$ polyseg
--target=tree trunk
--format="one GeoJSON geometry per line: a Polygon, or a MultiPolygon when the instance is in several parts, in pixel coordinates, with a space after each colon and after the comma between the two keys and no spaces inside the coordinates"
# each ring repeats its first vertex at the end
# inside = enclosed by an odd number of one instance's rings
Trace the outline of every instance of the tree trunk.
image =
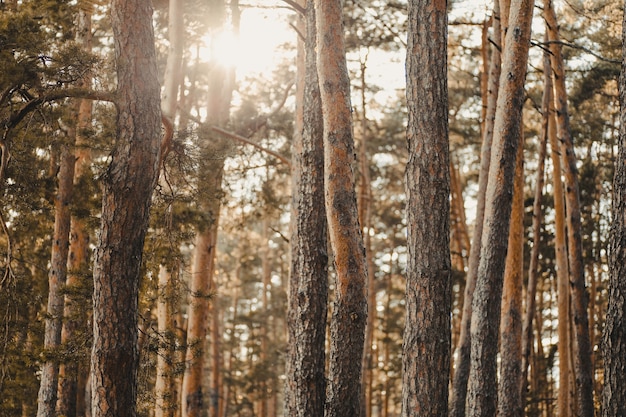
{"type": "Polygon", "coordinates": [[[112,0],[111,19],[114,34],[118,82],[117,97],[117,141],[103,182],[102,218],[94,266],[94,337],[91,364],[92,417],[134,417],[136,413],[137,377],[138,361],[137,338],[138,288],[144,240],[147,227],[152,193],[157,179],[161,120],[158,76],[152,24],[152,8],[150,3],[138,0],[112,0]]]}
{"type": "Polygon", "coordinates": [[[498,416],[505,417],[523,417],[521,368],[522,358],[521,342],[522,328],[522,303],[524,236],[524,169],[522,141],[520,139],[517,155],[511,216],[502,300],[500,353],[501,354],[498,399],[498,416]]]}
{"type": "Polygon", "coordinates": [[[70,206],[72,197],[75,160],[73,148],[76,138],[76,128],[71,128],[67,133],[67,137],[61,145],[61,152],[59,164],[57,193],[55,197],[55,219],[50,267],[48,279],[49,289],[44,336],[44,345],[45,355],[48,355],[42,367],[42,371],[38,399],[37,417],[51,417],[56,415],[59,363],[57,357],[61,339],[62,322],[64,309],[64,297],[62,291],[66,281],[70,226],[70,206]]]}
{"type": "Polygon", "coordinates": [[[570,288],[572,299],[572,310],[574,321],[575,349],[574,360],[577,400],[577,415],[581,417],[590,417],[594,415],[593,392],[593,375],[591,367],[591,349],[589,337],[588,316],[588,295],[586,291],[583,260],[581,229],[580,197],[577,173],[576,159],[569,121],[569,115],[565,82],[565,73],[555,11],[551,0],[546,0],[544,7],[544,16],[546,21],[548,32],[550,55],[554,78],[554,97],[557,120],[557,133],[561,147],[561,155],[565,176],[565,195],[566,203],[568,252],[570,279],[570,288]]]}
{"type": "MultiPolygon", "coordinates": [[[[159,267],[157,311],[157,325],[159,340],[157,356],[155,388],[155,417],[173,417],[178,404],[177,392],[174,382],[175,376],[173,370],[175,337],[174,320],[175,309],[173,305],[175,300],[174,285],[172,274],[173,263],[164,260],[159,267]]],[[[169,19],[168,23],[169,45],[164,80],[164,86],[161,104],[163,115],[173,125],[175,121],[179,87],[182,74],[182,60],[184,36],[183,3],[179,0],[169,0],[169,19]]],[[[162,180],[163,185],[171,192],[170,184],[162,180]]],[[[162,149],[166,148],[170,144],[162,144],[162,149]]]]}
{"type": "Polygon", "coordinates": [[[530,355],[532,346],[533,334],[532,328],[533,320],[536,310],[536,293],[538,277],[538,269],[541,227],[543,219],[542,201],[545,173],[545,162],[548,138],[548,127],[552,117],[550,113],[552,97],[552,88],[550,64],[548,55],[544,52],[544,88],[542,102],[542,126],[538,159],[533,207],[532,231],[533,243],[530,256],[527,287],[526,308],[522,329],[522,401],[525,401],[528,383],[528,370],[530,363],[530,355]]]}
{"type": "MultiPolygon", "coordinates": [[[[77,294],[77,289],[85,287],[85,283],[91,281],[91,274],[89,262],[89,234],[85,219],[76,214],[71,214],[70,223],[66,287],[70,291],[65,295],[64,310],[64,319],[61,332],[61,344],[72,343],[80,329],[87,329],[87,320],[85,316],[84,302],[77,294]],[[74,296],[68,295],[73,292],[74,296]]],[[[58,414],[68,417],[75,417],[80,410],[84,409],[84,404],[79,404],[78,398],[84,399],[84,393],[79,391],[79,363],[78,358],[70,356],[59,368],[59,376],[57,410],[58,414]]],[[[88,176],[91,159],[90,151],[85,147],[87,139],[82,131],[90,126],[92,117],[92,104],[90,100],[79,100],[77,119],[75,132],[76,136],[74,154],[74,174],[73,183],[75,187],[88,176]]],[[[92,10],[88,7],[79,11],[78,16],[76,40],[86,51],[91,51],[92,44],[91,21],[92,10]]],[[[84,200],[89,197],[83,195],[73,197],[74,213],[82,213],[82,208],[77,200],[84,200]]],[[[88,75],[81,82],[86,85],[90,83],[88,75]]]]}
{"type": "MultiPolygon", "coordinates": [[[[470,367],[470,329],[472,313],[472,305],[481,250],[481,245],[485,208],[485,198],[489,175],[494,124],[501,66],[501,57],[500,50],[496,47],[492,47],[489,65],[489,76],[487,105],[482,142],[475,224],[468,262],[468,268],[465,287],[459,339],[457,349],[457,354],[450,408],[450,417],[465,417],[467,389],[470,367]]],[[[493,31],[495,39],[492,40],[496,45],[500,44],[500,16],[499,2],[495,0],[494,5],[493,31]]]]}
{"type": "Polygon", "coordinates": [[[370,232],[371,224],[371,208],[372,202],[370,168],[367,149],[368,139],[368,127],[366,111],[366,72],[367,62],[364,58],[360,63],[361,93],[361,107],[362,111],[361,126],[361,141],[358,153],[358,161],[360,174],[358,199],[359,221],[363,235],[368,275],[367,280],[367,308],[369,312],[365,329],[365,339],[362,363],[362,391],[363,395],[361,417],[370,417],[371,413],[372,393],[371,389],[372,383],[372,360],[374,324],[376,317],[376,286],[374,264],[372,259],[371,238],[370,232]]]}
{"type": "Polygon", "coordinates": [[[286,385],[285,416],[322,417],[324,413],[326,383],[325,376],[325,340],[328,288],[327,224],[324,201],[324,168],[323,123],[315,52],[316,38],[314,0],[308,0],[306,4],[306,11],[303,24],[306,32],[304,42],[299,51],[302,61],[299,71],[297,120],[292,153],[292,212],[291,261],[288,316],[288,353],[286,363],[286,385]]]}
{"type": "Polygon", "coordinates": [[[317,31],[317,63],[324,128],[324,173],[327,221],[336,272],[335,301],[331,323],[331,339],[326,417],[359,416],[361,396],[361,371],[365,326],[367,318],[367,302],[366,293],[367,269],[363,241],[358,220],[354,177],[352,167],[355,161],[350,98],[350,85],[346,64],[342,4],[341,0],[315,0],[317,31]]]}
{"type": "Polygon", "coordinates": [[[409,1],[409,20],[407,56],[407,102],[409,113],[407,136],[409,155],[406,172],[407,193],[408,255],[406,294],[406,319],[403,340],[403,373],[402,416],[446,416],[448,411],[448,392],[450,357],[451,266],[449,245],[450,195],[447,82],[447,18],[446,1],[409,1]]]}
{"type": "MultiPolygon", "coordinates": [[[[626,216],[626,43],[622,43],[622,63],[619,84],[619,96],[621,109],[620,118],[620,133],[618,143],[618,154],[615,160],[615,174],[613,184],[613,221],[610,234],[610,265],[609,298],[603,337],[604,377],[605,381],[602,399],[602,417],[617,417],[626,415],[626,374],[624,370],[626,366],[626,216]]],[[[626,40],[626,14],[623,21],[622,34],[626,40]]]]}
{"type": "Polygon", "coordinates": [[[486,192],[485,209],[481,251],[476,286],[472,305],[471,342],[471,360],[468,396],[469,416],[474,417],[482,416],[491,417],[496,414],[497,396],[496,360],[498,348],[497,344],[500,321],[500,313],[503,277],[505,266],[511,209],[511,204],[517,148],[520,144],[522,119],[522,108],[525,96],[524,87],[534,0],[513,0],[511,4],[511,11],[502,60],[502,76],[500,81],[494,128],[494,135],[489,176],[490,180],[486,192]]]}

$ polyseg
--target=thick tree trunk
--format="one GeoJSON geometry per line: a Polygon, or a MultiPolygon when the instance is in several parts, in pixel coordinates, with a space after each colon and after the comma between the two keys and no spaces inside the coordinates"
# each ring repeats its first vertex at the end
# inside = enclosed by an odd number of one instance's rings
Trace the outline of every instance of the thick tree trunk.
{"type": "Polygon", "coordinates": [[[448,392],[450,357],[451,264],[449,246],[450,195],[447,82],[446,70],[447,60],[447,16],[446,1],[427,1],[415,0],[409,2],[409,19],[407,57],[407,102],[409,113],[407,136],[409,155],[406,172],[408,241],[408,255],[406,294],[406,319],[403,340],[403,377],[402,416],[446,416],[448,411],[448,392]]]}
{"type": "Polygon", "coordinates": [[[92,417],[134,417],[136,413],[138,355],[137,342],[138,287],[144,240],[147,227],[152,194],[157,178],[161,120],[158,74],[155,54],[151,3],[139,0],[112,0],[111,19],[114,33],[118,82],[117,101],[117,140],[110,164],[104,177],[102,216],[94,267],[94,337],[91,364],[92,417]]]}
{"type": "Polygon", "coordinates": [[[361,388],[361,370],[367,309],[366,289],[367,271],[363,240],[358,220],[354,177],[352,169],[355,159],[350,98],[350,86],[346,64],[342,4],[341,0],[315,0],[317,31],[317,63],[324,128],[324,170],[326,211],[330,241],[333,251],[336,274],[335,301],[331,323],[331,339],[326,417],[355,416],[360,414],[361,388]]]}
{"type": "Polygon", "coordinates": [[[292,155],[292,209],[291,260],[288,317],[288,351],[286,365],[285,415],[297,417],[324,417],[326,383],[325,376],[325,340],[328,288],[327,224],[324,201],[324,167],[323,122],[315,52],[316,38],[314,0],[310,0],[305,3],[306,11],[302,25],[306,34],[304,42],[299,44],[300,65],[298,69],[298,102],[295,132],[292,155]]]}
{"type": "Polygon", "coordinates": [[[555,11],[551,0],[546,0],[544,6],[544,16],[546,21],[548,32],[550,55],[554,77],[554,96],[557,119],[557,133],[559,140],[565,178],[565,195],[566,203],[568,252],[570,279],[571,303],[574,322],[574,360],[577,401],[576,413],[579,417],[590,417],[594,414],[593,391],[593,373],[591,367],[591,349],[589,337],[588,316],[588,295],[586,290],[583,261],[581,229],[580,197],[576,159],[569,121],[569,115],[565,82],[565,72],[555,11]]]}
{"type": "Polygon", "coordinates": [[[502,76],[500,81],[494,128],[494,135],[489,176],[491,180],[487,186],[481,252],[476,285],[472,306],[471,341],[471,360],[468,396],[468,415],[472,417],[491,417],[496,414],[497,396],[496,360],[498,348],[497,344],[500,321],[500,313],[503,277],[506,259],[516,156],[521,136],[522,110],[525,95],[524,87],[534,0],[513,0],[511,4],[511,11],[502,60],[502,76]]]}
{"type": "MultiPolygon", "coordinates": [[[[602,400],[602,417],[617,417],[626,415],[626,374],[624,370],[626,366],[626,210],[626,43],[622,44],[622,63],[619,84],[619,93],[621,110],[620,117],[621,124],[618,145],[618,154],[615,160],[615,173],[613,185],[613,222],[610,235],[610,264],[609,299],[603,338],[604,376],[605,381],[602,400]]],[[[626,15],[624,15],[622,34],[626,40],[626,15]]]]}
{"type": "Polygon", "coordinates": [[[522,402],[522,384],[521,373],[522,353],[521,349],[522,321],[523,256],[524,250],[524,175],[523,148],[521,140],[517,153],[513,196],[508,247],[504,278],[502,301],[500,349],[501,354],[498,399],[498,416],[505,417],[522,417],[523,413],[522,402]]]}
{"type": "MultiPolygon", "coordinates": [[[[480,164],[475,224],[468,262],[468,268],[464,293],[464,301],[461,320],[459,340],[456,355],[455,376],[453,382],[450,410],[451,417],[465,417],[467,389],[470,367],[470,329],[472,313],[472,305],[480,257],[485,208],[485,199],[489,176],[494,125],[501,67],[501,56],[499,48],[492,47],[489,68],[487,105],[483,133],[480,164]]],[[[499,2],[495,0],[494,5],[493,31],[494,35],[493,41],[496,45],[500,44],[500,13],[499,2]]]]}

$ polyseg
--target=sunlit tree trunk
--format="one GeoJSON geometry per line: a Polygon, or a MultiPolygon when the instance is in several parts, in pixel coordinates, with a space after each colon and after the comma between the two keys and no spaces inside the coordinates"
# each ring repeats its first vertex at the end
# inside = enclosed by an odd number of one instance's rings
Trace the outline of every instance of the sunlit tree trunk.
{"type": "Polygon", "coordinates": [[[520,141],[517,154],[508,246],[504,278],[502,302],[500,348],[501,352],[498,399],[498,416],[505,417],[522,417],[523,413],[522,402],[522,390],[521,367],[522,304],[524,233],[524,181],[523,142],[520,141]]]}
{"type": "Polygon", "coordinates": [[[299,42],[299,58],[297,91],[296,128],[292,150],[292,217],[290,247],[291,263],[289,282],[289,299],[287,319],[288,335],[284,415],[299,417],[323,417],[324,411],[326,385],[325,372],[325,352],[328,279],[327,228],[324,199],[324,160],[322,112],[315,51],[316,40],[314,1],[310,0],[302,3],[306,8],[305,16],[300,17],[305,38],[299,42]]]}
{"type": "MultiPolygon", "coordinates": [[[[209,403],[205,404],[205,394],[202,390],[206,337],[209,326],[209,303],[208,296],[216,293],[214,279],[217,236],[221,202],[225,147],[224,140],[214,136],[199,144],[201,161],[198,170],[198,182],[201,188],[198,197],[198,205],[202,211],[206,220],[197,225],[194,254],[188,322],[186,364],[182,389],[182,417],[198,417],[206,407],[212,417],[217,413],[217,396],[209,397],[209,403]]],[[[234,84],[234,76],[230,70],[215,62],[210,76],[208,88],[207,125],[223,126],[229,118],[230,106],[234,84]]],[[[233,25],[237,25],[238,1],[231,2],[233,25]]],[[[210,25],[215,32],[220,25],[220,16],[214,15],[210,25]]],[[[216,300],[212,305],[212,314],[218,314],[216,300]]],[[[213,368],[217,370],[219,362],[213,362],[213,368]]],[[[219,1],[219,8],[223,9],[223,0],[219,1]]],[[[219,360],[219,356],[213,355],[213,359],[219,360]]]]}
{"type": "Polygon", "coordinates": [[[500,313],[503,277],[506,259],[516,155],[521,137],[522,109],[525,96],[524,87],[534,0],[513,0],[511,4],[511,11],[502,58],[502,72],[505,76],[501,77],[494,126],[494,134],[489,175],[490,180],[486,192],[485,209],[481,251],[476,285],[472,305],[471,342],[471,361],[468,394],[468,415],[472,417],[491,417],[496,414],[497,396],[496,363],[498,348],[497,344],[500,321],[500,313]]]}
{"type": "MultiPolygon", "coordinates": [[[[476,279],[479,265],[485,208],[485,198],[489,175],[493,134],[496,106],[501,68],[501,55],[498,47],[492,47],[489,65],[489,71],[487,91],[487,102],[480,158],[479,180],[476,207],[475,223],[470,250],[464,295],[459,338],[456,354],[455,368],[450,405],[450,417],[465,417],[467,389],[470,367],[470,330],[473,296],[476,285],[476,279]]],[[[494,35],[493,44],[500,45],[500,21],[499,2],[495,0],[494,5],[493,31],[494,35]]]]}
{"type": "Polygon", "coordinates": [[[539,271],[538,265],[539,257],[541,227],[543,218],[542,199],[545,176],[545,162],[548,138],[548,125],[551,118],[550,114],[552,95],[550,63],[548,55],[544,52],[544,88],[542,100],[542,126],[539,147],[533,206],[532,231],[533,241],[529,263],[526,303],[526,309],[524,313],[522,332],[522,387],[522,401],[524,403],[528,384],[528,371],[533,340],[533,333],[532,329],[533,319],[536,312],[536,294],[539,271]]]}
{"type": "Polygon", "coordinates": [[[402,416],[445,416],[448,412],[448,392],[450,357],[451,267],[449,244],[450,240],[450,194],[447,81],[447,1],[409,1],[409,18],[407,56],[407,103],[409,114],[407,133],[409,155],[406,172],[408,241],[408,257],[406,291],[406,317],[403,339],[403,373],[402,416]]]}
{"type": "Polygon", "coordinates": [[[324,172],[327,221],[336,272],[335,300],[331,322],[331,340],[326,411],[326,417],[353,416],[359,415],[361,408],[361,373],[365,326],[367,319],[367,268],[363,241],[358,219],[354,176],[352,169],[355,159],[350,98],[350,85],[346,63],[342,5],[341,0],[315,0],[317,32],[317,63],[324,128],[324,172]]]}
{"type": "Polygon", "coordinates": [[[116,97],[117,114],[117,140],[109,166],[104,176],[101,224],[94,265],[94,336],[91,363],[91,396],[92,417],[134,417],[136,413],[137,377],[138,362],[137,337],[138,291],[144,239],[148,223],[149,211],[153,189],[156,184],[161,128],[160,93],[152,21],[152,8],[150,3],[136,0],[112,0],[111,21],[114,35],[118,85],[116,97]]]}
{"type": "Polygon", "coordinates": [[[588,316],[588,295],[586,290],[583,261],[581,229],[580,197],[576,159],[569,121],[569,114],[565,81],[565,72],[555,11],[551,0],[546,0],[544,6],[544,17],[546,21],[549,42],[550,56],[554,78],[554,97],[557,120],[557,134],[561,145],[560,149],[565,177],[565,186],[567,237],[570,280],[571,301],[574,330],[574,362],[577,404],[576,412],[579,417],[590,417],[594,415],[593,392],[593,375],[591,367],[591,349],[589,337],[588,316]]]}
{"type": "MultiPolygon", "coordinates": [[[[173,279],[172,274],[174,266],[170,260],[163,260],[159,267],[158,282],[157,317],[157,327],[159,335],[159,343],[157,355],[155,390],[155,417],[173,417],[178,404],[177,391],[174,382],[174,374],[173,370],[175,337],[174,320],[175,310],[173,306],[175,300],[173,279]]],[[[164,86],[161,104],[163,115],[172,126],[175,122],[176,111],[178,100],[178,93],[182,72],[182,58],[184,42],[183,5],[180,0],[169,0],[169,19],[168,24],[169,46],[164,79],[164,86]]],[[[172,144],[162,144],[163,150],[172,144]]],[[[165,139],[171,142],[171,137],[165,139]]],[[[163,182],[167,188],[167,182],[163,182]]]]}
{"type": "MultiPolygon", "coordinates": [[[[618,154],[615,160],[615,172],[613,184],[613,221],[610,234],[610,250],[609,271],[610,275],[608,307],[604,331],[602,348],[604,360],[604,386],[602,400],[602,417],[616,417],[626,415],[626,374],[624,370],[626,366],[626,209],[626,43],[622,43],[622,62],[619,83],[619,97],[621,109],[620,118],[620,132],[618,142],[618,154]]],[[[622,36],[626,40],[626,15],[623,17],[622,36]]]]}

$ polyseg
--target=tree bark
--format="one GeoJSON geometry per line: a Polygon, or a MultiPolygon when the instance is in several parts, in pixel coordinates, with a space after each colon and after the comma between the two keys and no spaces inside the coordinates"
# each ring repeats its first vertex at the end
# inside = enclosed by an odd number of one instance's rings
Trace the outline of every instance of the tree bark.
{"type": "MultiPolygon", "coordinates": [[[[610,232],[609,287],[609,297],[602,346],[604,362],[604,377],[605,381],[602,398],[602,417],[616,417],[626,415],[626,365],[626,214],[626,43],[622,43],[622,62],[619,83],[619,97],[621,110],[620,117],[620,131],[618,143],[618,154],[615,160],[615,173],[613,183],[613,221],[610,232]]],[[[626,15],[623,17],[622,37],[626,40],[626,15]]]]}
{"type": "Polygon", "coordinates": [[[524,89],[534,0],[513,0],[511,4],[511,11],[502,60],[502,75],[500,79],[499,90],[494,127],[494,135],[489,176],[490,180],[486,192],[485,210],[481,250],[477,279],[472,306],[471,339],[471,362],[468,395],[468,415],[472,417],[490,417],[496,414],[497,397],[496,362],[498,348],[497,344],[500,321],[500,313],[503,277],[507,250],[514,174],[517,149],[521,138],[522,108],[525,96],[524,89]]]}
{"type": "Polygon", "coordinates": [[[364,344],[364,331],[367,318],[367,304],[366,293],[367,269],[363,241],[358,219],[355,188],[355,179],[352,170],[355,160],[350,98],[350,85],[346,64],[342,4],[341,0],[315,0],[317,32],[317,63],[324,128],[324,166],[325,198],[328,229],[336,271],[335,302],[331,323],[331,340],[326,411],[326,417],[355,416],[360,414],[361,388],[361,369],[364,344]]]}
{"type": "Polygon", "coordinates": [[[297,417],[323,417],[326,391],[325,366],[325,336],[327,316],[328,279],[327,228],[324,198],[324,167],[323,122],[315,50],[316,42],[315,13],[313,0],[304,1],[306,12],[302,22],[305,32],[305,39],[299,50],[302,61],[298,73],[299,103],[292,155],[292,208],[291,265],[289,290],[288,329],[288,354],[286,364],[286,388],[285,415],[297,417]]]}
{"type": "Polygon", "coordinates": [[[134,417],[136,413],[138,355],[137,342],[138,287],[144,240],[147,227],[152,193],[157,179],[161,121],[158,74],[155,54],[151,4],[140,0],[112,0],[111,21],[114,34],[118,84],[117,95],[117,141],[103,183],[102,218],[94,266],[94,337],[91,361],[91,396],[92,417],[134,417]]]}
{"type": "MultiPolygon", "coordinates": [[[[451,417],[464,417],[466,408],[467,388],[470,370],[470,341],[473,294],[475,290],[481,249],[485,208],[485,198],[489,178],[489,174],[496,107],[501,69],[501,56],[499,48],[494,46],[491,50],[491,56],[489,64],[488,95],[481,151],[479,178],[475,224],[468,262],[468,268],[464,293],[464,300],[456,358],[455,375],[453,382],[450,410],[451,417]]],[[[496,45],[501,44],[500,39],[501,30],[500,25],[500,13],[499,2],[495,0],[494,5],[493,31],[494,35],[493,41],[496,45]]]]}
{"type": "Polygon", "coordinates": [[[449,245],[450,235],[450,192],[447,83],[447,16],[446,1],[427,1],[415,0],[409,2],[409,21],[407,55],[407,102],[409,113],[407,136],[409,155],[406,172],[408,241],[408,255],[406,294],[406,317],[403,341],[403,373],[402,416],[446,416],[448,411],[448,392],[450,357],[451,266],[449,245]]]}
{"type": "Polygon", "coordinates": [[[593,373],[591,367],[591,351],[588,322],[588,295],[586,290],[583,261],[581,229],[580,196],[576,158],[569,121],[569,115],[565,82],[565,72],[555,11],[551,0],[546,0],[544,6],[544,17],[546,21],[548,32],[550,55],[554,79],[554,97],[557,120],[557,133],[559,140],[565,179],[566,218],[567,228],[568,254],[570,278],[571,303],[574,322],[574,360],[577,401],[576,413],[581,417],[592,417],[594,413],[593,392],[593,373]]]}
{"type": "Polygon", "coordinates": [[[524,162],[522,140],[517,152],[509,238],[504,278],[502,302],[500,348],[500,367],[498,400],[498,416],[505,417],[523,417],[521,368],[522,358],[521,342],[522,328],[522,303],[524,236],[524,162]]]}

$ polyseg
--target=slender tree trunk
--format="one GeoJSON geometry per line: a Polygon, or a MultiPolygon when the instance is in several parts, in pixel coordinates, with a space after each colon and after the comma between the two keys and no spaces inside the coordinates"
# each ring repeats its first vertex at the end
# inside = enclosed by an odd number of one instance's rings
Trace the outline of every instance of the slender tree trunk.
{"type": "Polygon", "coordinates": [[[71,128],[67,133],[66,142],[61,144],[61,152],[59,164],[57,193],[55,197],[55,219],[50,269],[48,278],[49,290],[44,336],[44,349],[49,356],[43,364],[38,399],[37,417],[52,417],[56,414],[59,362],[55,357],[59,352],[54,351],[60,348],[63,313],[64,309],[64,297],[62,291],[66,281],[70,225],[70,206],[72,197],[75,160],[73,149],[76,137],[75,128],[71,128]]]}
{"type": "Polygon", "coordinates": [[[539,257],[541,226],[543,218],[542,201],[545,173],[545,162],[548,138],[548,127],[551,117],[550,113],[552,98],[552,86],[550,64],[548,55],[544,52],[544,89],[542,101],[542,127],[539,148],[537,173],[533,206],[532,234],[533,238],[533,245],[531,251],[529,265],[526,302],[526,309],[522,329],[522,399],[524,403],[528,385],[528,371],[533,338],[532,324],[536,309],[536,291],[539,271],[538,267],[539,257]]]}
{"type": "Polygon", "coordinates": [[[324,411],[326,385],[325,372],[325,350],[328,285],[327,223],[324,201],[324,168],[323,121],[315,51],[316,39],[314,0],[308,0],[305,5],[306,11],[303,23],[305,36],[304,43],[299,44],[300,67],[298,73],[298,104],[292,158],[292,202],[291,267],[289,281],[289,300],[287,320],[288,330],[288,350],[286,364],[285,404],[284,415],[298,417],[323,417],[324,411]]]}
{"type": "MultiPolygon", "coordinates": [[[[157,312],[157,327],[160,341],[157,354],[155,389],[155,417],[173,417],[178,404],[177,392],[174,382],[175,377],[173,370],[175,337],[174,320],[174,305],[175,298],[172,272],[173,264],[166,260],[159,265],[157,312]]],[[[175,121],[179,87],[182,74],[182,61],[184,37],[183,5],[180,0],[169,0],[169,19],[168,24],[169,46],[164,79],[164,86],[161,105],[163,116],[169,119],[169,123],[173,125],[175,121]]],[[[169,144],[162,144],[162,148],[169,146],[169,144]]],[[[169,183],[165,182],[165,187],[169,187],[169,183]]]]}
{"type": "MultiPolygon", "coordinates": [[[[501,57],[500,50],[496,47],[492,47],[489,68],[488,96],[481,150],[481,155],[475,224],[468,262],[468,268],[465,287],[459,339],[456,356],[455,376],[453,382],[450,410],[450,417],[465,417],[467,389],[470,367],[470,329],[472,313],[472,305],[480,257],[485,208],[485,199],[489,176],[494,123],[495,119],[496,106],[501,68],[501,57]]],[[[494,35],[493,41],[496,45],[500,44],[500,15],[499,2],[495,0],[494,5],[493,31],[494,35]]]]}
{"type": "Polygon", "coordinates": [[[491,160],[496,162],[490,165],[489,178],[494,179],[489,182],[486,194],[484,221],[480,258],[477,279],[472,306],[471,343],[471,362],[468,395],[468,415],[472,417],[491,417],[495,415],[497,402],[496,360],[498,348],[497,344],[499,327],[503,277],[507,250],[514,174],[517,149],[521,138],[522,108],[525,96],[524,89],[534,0],[513,0],[511,4],[511,11],[502,60],[502,75],[499,87],[491,160]]]}
{"type": "MultiPolygon", "coordinates": [[[[604,330],[602,347],[604,360],[604,386],[602,400],[602,417],[616,417],[626,415],[626,360],[626,215],[626,43],[622,43],[622,63],[619,84],[619,94],[621,111],[620,116],[620,131],[618,143],[618,154],[615,160],[615,174],[613,184],[613,221],[610,234],[610,248],[609,273],[610,273],[608,306],[604,330]]],[[[624,14],[622,32],[623,38],[626,39],[626,16],[624,14]]]]}
{"type": "Polygon", "coordinates": [[[407,136],[409,155],[406,172],[408,241],[408,255],[406,294],[406,317],[403,341],[403,373],[402,416],[445,416],[448,412],[448,392],[450,357],[451,266],[449,245],[450,195],[447,82],[446,70],[447,60],[447,1],[417,1],[409,1],[409,19],[407,57],[407,102],[409,113],[407,136]]]}
{"type": "Polygon", "coordinates": [[[517,153],[514,186],[507,255],[504,278],[502,301],[500,350],[501,354],[498,399],[498,416],[505,417],[523,417],[522,395],[521,365],[522,361],[521,339],[522,331],[522,306],[524,231],[524,175],[523,148],[521,140],[517,153]]]}
{"type": "Polygon", "coordinates": [[[561,147],[561,155],[565,176],[565,195],[566,203],[568,252],[570,279],[570,288],[572,299],[572,310],[574,321],[575,349],[574,360],[577,400],[577,414],[581,417],[592,417],[594,412],[593,395],[593,375],[591,367],[591,349],[589,337],[588,316],[588,295],[586,291],[582,250],[580,198],[576,160],[569,121],[569,115],[565,82],[565,73],[555,11],[551,0],[546,0],[544,6],[544,15],[548,30],[550,56],[554,77],[554,92],[555,108],[557,116],[557,133],[561,147]]]}
{"type": "Polygon", "coordinates": [[[114,33],[118,83],[117,96],[117,142],[104,181],[101,225],[94,266],[94,337],[91,361],[92,417],[135,417],[136,411],[137,377],[138,362],[137,337],[138,289],[144,239],[147,227],[152,193],[157,179],[161,121],[158,75],[152,24],[152,8],[150,3],[138,0],[112,0],[111,21],[114,33]]]}
{"type": "Polygon", "coordinates": [[[317,66],[320,88],[324,128],[324,173],[327,221],[336,272],[335,301],[331,323],[331,341],[326,412],[326,417],[355,416],[360,414],[361,388],[361,369],[364,344],[364,332],[367,319],[367,268],[363,240],[358,220],[354,176],[352,170],[355,159],[350,98],[350,85],[346,63],[342,5],[341,0],[315,0],[317,32],[317,66]]]}
{"type": "Polygon", "coordinates": [[[368,142],[368,126],[366,110],[366,98],[365,94],[366,84],[366,59],[361,64],[361,107],[362,111],[361,128],[361,141],[358,153],[358,159],[360,174],[358,199],[359,221],[363,235],[368,274],[367,281],[367,304],[369,312],[365,329],[365,340],[362,367],[362,392],[363,396],[361,417],[370,417],[371,413],[372,394],[371,390],[372,380],[372,349],[374,326],[376,318],[376,288],[374,264],[372,259],[371,238],[370,232],[371,224],[371,206],[372,202],[370,170],[367,148],[368,142]]]}

